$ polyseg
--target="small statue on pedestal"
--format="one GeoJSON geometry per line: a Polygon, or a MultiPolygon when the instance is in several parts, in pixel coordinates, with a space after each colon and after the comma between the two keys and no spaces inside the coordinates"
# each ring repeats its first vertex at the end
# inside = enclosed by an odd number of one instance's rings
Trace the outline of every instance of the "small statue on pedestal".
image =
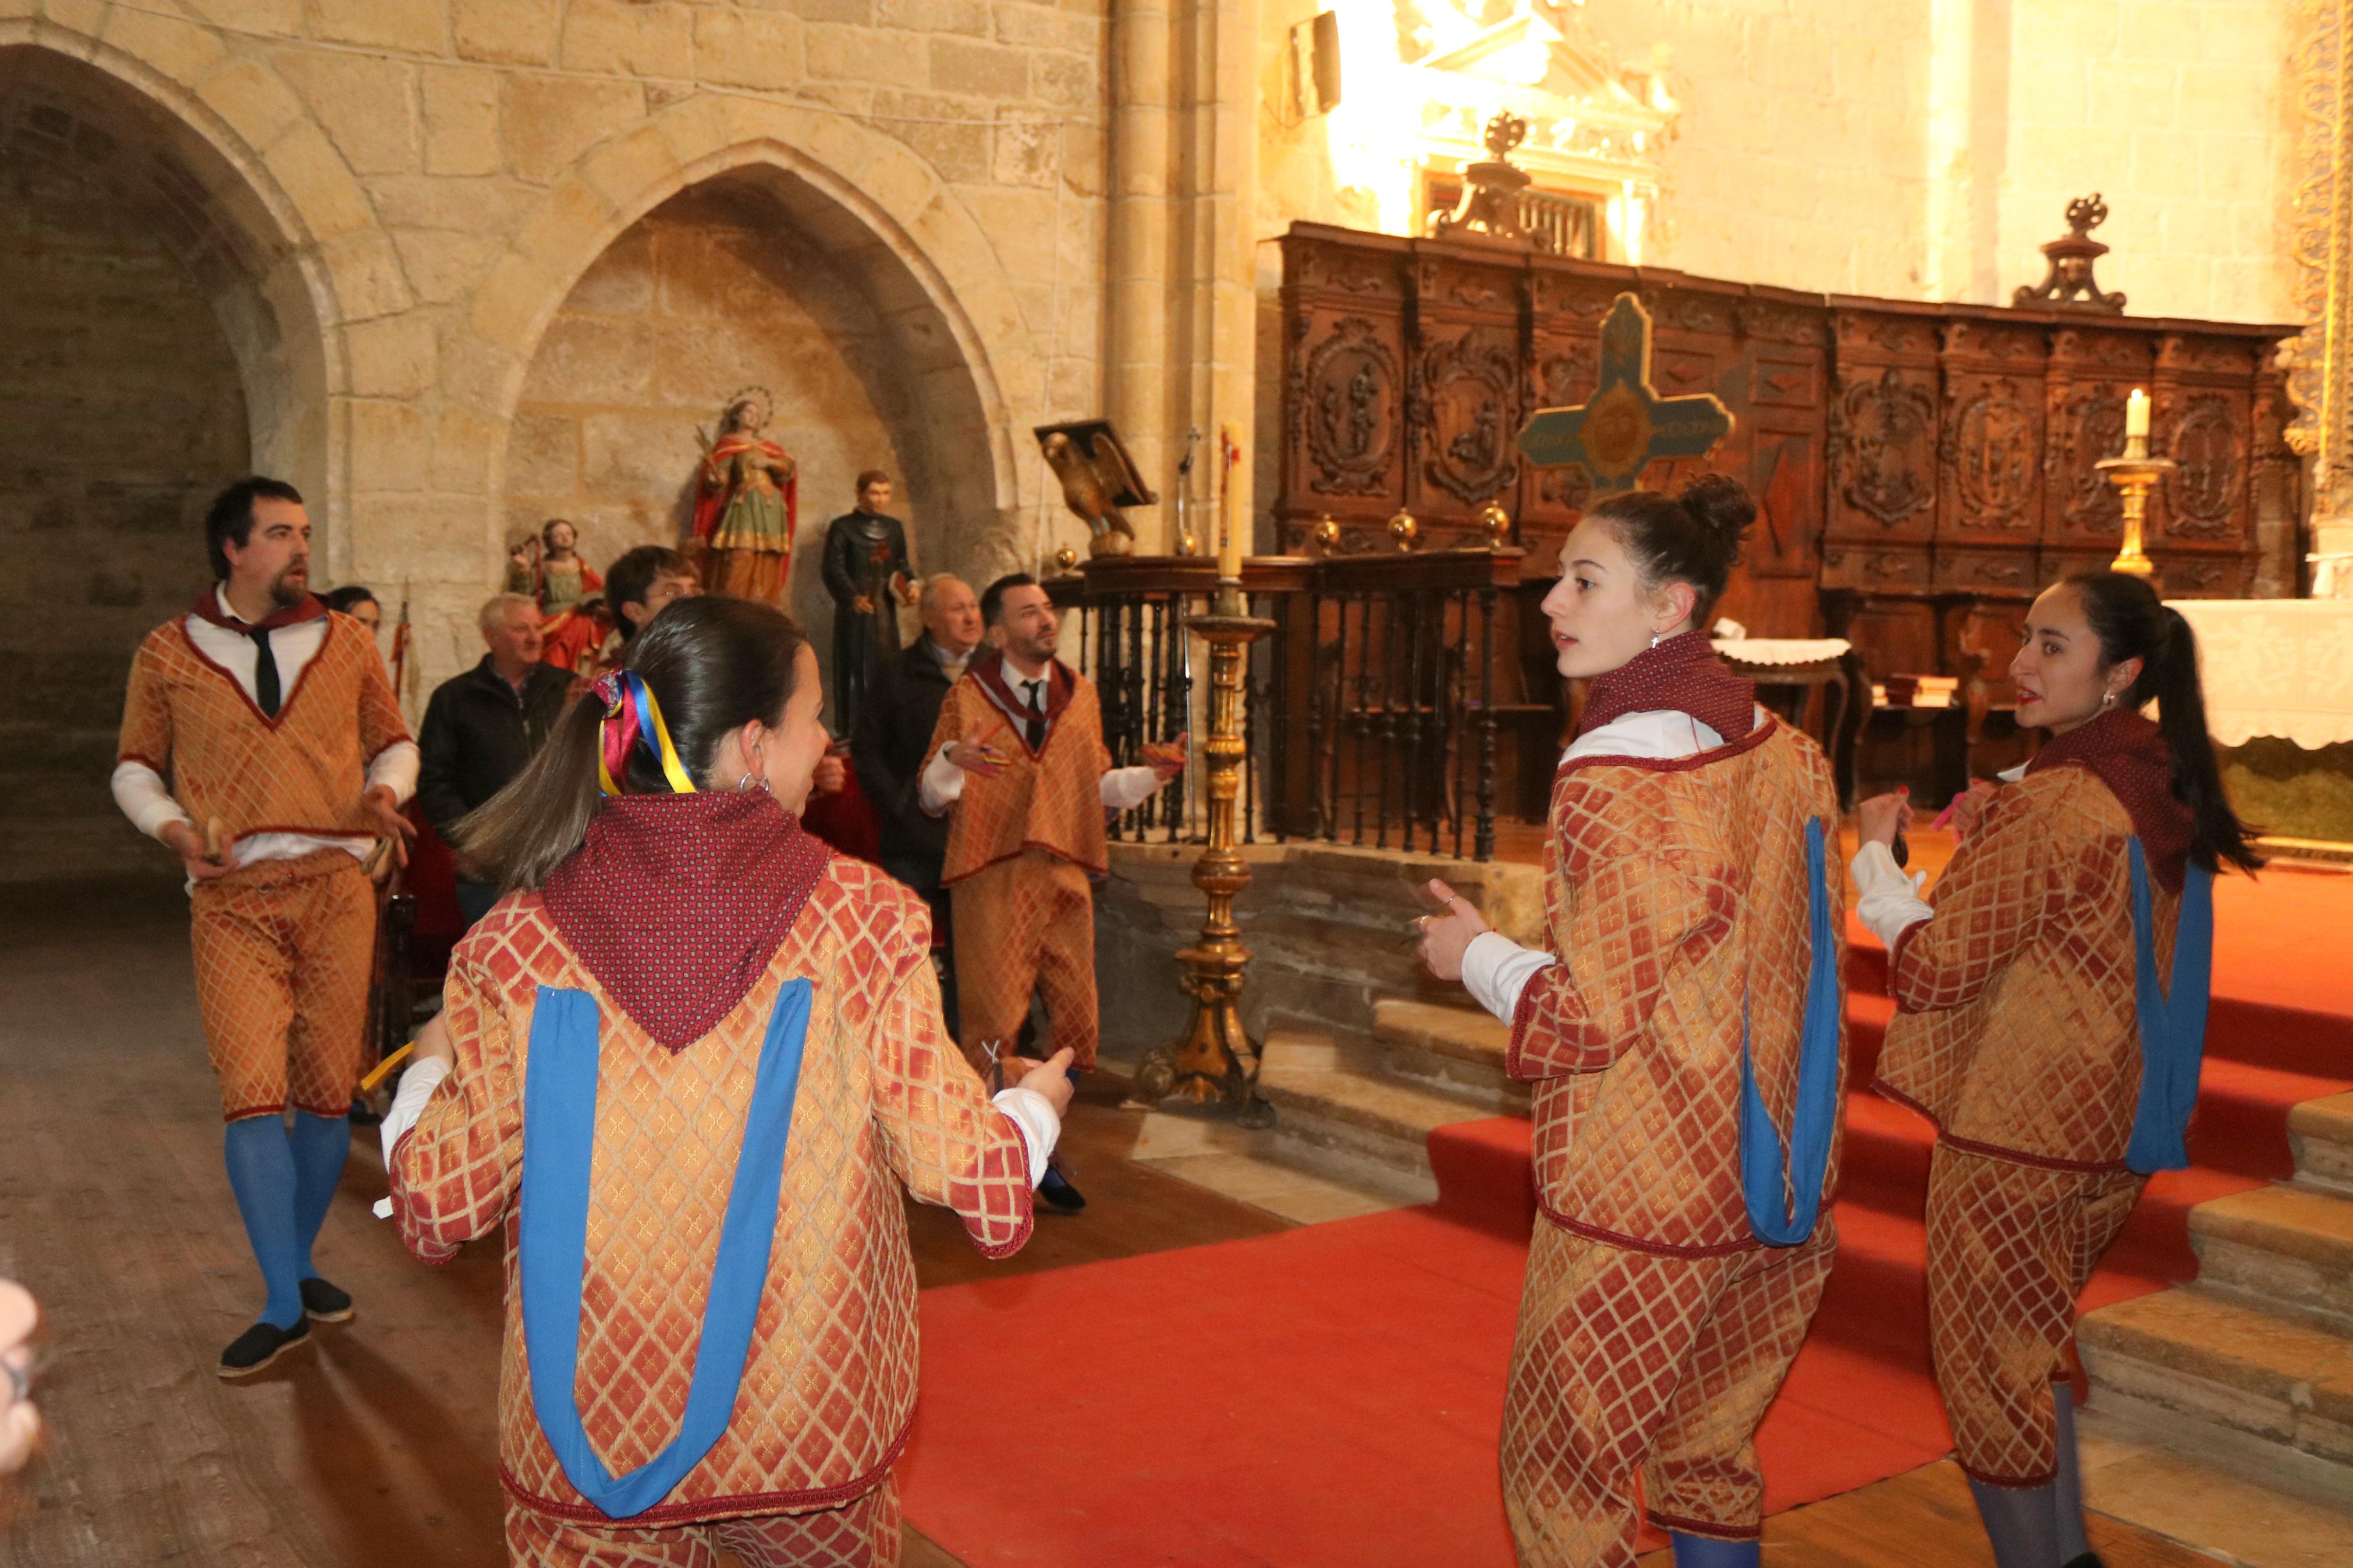
{"type": "Polygon", "coordinates": [[[897,607],[916,598],[903,522],[883,512],[893,493],[889,477],[878,469],[858,475],[856,507],[830,522],[823,554],[823,578],[835,605],[833,721],[838,733],[856,733],[860,713],[883,660],[894,658],[900,650],[897,607]]]}
{"type": "Polygon", "coordinates": [[[790,557],[797,525],[797,466],[780,446],[759,436],[771,414],[769,392],[764,387],[747,386],[732,395],[722,416],[718,440],[702,439],[704,450],[692,527],[692,541],[707,590],[785,607],[790,557]]]}

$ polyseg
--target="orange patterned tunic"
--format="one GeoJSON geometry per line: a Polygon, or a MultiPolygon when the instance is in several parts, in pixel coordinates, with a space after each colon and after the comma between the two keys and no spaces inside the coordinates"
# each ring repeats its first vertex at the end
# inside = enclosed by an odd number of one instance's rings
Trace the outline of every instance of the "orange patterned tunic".
{"type": "MultiPolygon", "coordinates": [[[[2139,1094],[2140,1063],[2128,842],[2135,829],[2126,808],[2089,767],[2057,766],[2033,772],[1998,793],[1978,833],[1963,844],[1934,889],[1934,915],[1897,937],[1890,967],[1898,1012],[1888,1031],[1875,1086],[1925,1112],[1956,1150],[2080,1172],[2121,1170],[2139,1094]]],[[[2181,896],[2151,879],[2160,974],[2169,977],[2181,896]]]]}
{"type": "MultiPolygon", "coordinates": [[[[1757,1247],[1743,1194],[1738,1133],[1744,1018],[1765,1105],[1786,1139],[1796,1095],[1798,1050],[1810,958],[1806,840],[1810,818],[1835,825],[1838,805],[1831,771],[1818,746],[1770,719],[1741,740],[1679,760],[1585,757],[1564,768],[1554,787],[1546,889],[1550,945],[1561,961],[1538,972],[1520,994],[1507,1064],[1514,1078],[1535,1080],[1535,1156],[1540,1205],[1555,1225],[1593,1240],[1672,1256],[1717,1257],[1757,1247]]],[[[1843,879],[1832,869],[1829,884],[1831,928],[1843,946],[1843,879]]],[[[1835,1146],[1822,1190],[1836,1187],[1835,1146]]]]}
{"type": "Polygon", "coordinates": [[[1099,877],[1109,868],[1102,786],[1113,763],[1103,743],[1098,695],[1092,682],[1058,661],[1051,665],[1050,727],[1042,751],[1033,756],[1006,709],[983,688],[984,661],[976,660],[944,701],[924,761],[927,769],[944,746],[963,740],[987,744],[1007,762],[1001,772],[989,776],[968,774],[953,813],[942,882],[948,886],[1031,848],[1042,850],[1099,877]]]}
{"type": "Polygon", "coordinates": [[[121,734],[119,760],[142,762],[170,781],[174,798],[199,826],[217,816],[232,838],[269,832],[374,839],[379,831],[363,802],[367,767],[385,749],[409,738],[382,659],[367,629],[341,613],[329,612],[323,639],[274,719],[265,716],[230,674],[197,650],[181,616],[151,632],[134,656],[121,734]]]}
{"type": "Polygon", "coordinates": [[[916,1388],[915,1282],[899,1189],[957,1211],[979,1250],[994,1258],[1016,1251],[1030,1234],[1032,1201],[1024,1142],[944,1037],[924,904],[869,865],[835,858],[757,983],[711,1032],[673,1056],[624,1015],[562,938],[538,894],[509,895],[459,944],[445,993],[456,1068],[393,1152],[394,1211],[408,1249],[428,1263],[504,1225],[508,1278],[501,1407],[502,1480],[524,1506],[561,1518],[604,1519],[568,1482],[533,1409],[517,1278],[516,1228],[527,1052],[539,986],[584,990],[598,1004],[600,1076],[575,1398],[596,1453],[616,1475],[643,1465],[673,1437],[681,1418],[766,1023],[784,985],[805,976],[814,991],[768,1275],[734,1415],[724,1435],[659,1504],[629,1521],[639,1528],[835,1507],[880,1485],[905,1440],[916,1388]]]}

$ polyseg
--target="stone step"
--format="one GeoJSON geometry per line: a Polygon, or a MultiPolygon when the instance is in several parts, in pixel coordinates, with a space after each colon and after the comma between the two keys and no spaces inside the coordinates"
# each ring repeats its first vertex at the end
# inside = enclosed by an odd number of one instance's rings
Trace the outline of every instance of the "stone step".
{"type": "Polygon", "coordinates": [[[2353,1341],[2200,1286],[2158,1291],[2091,1313],[2078,1324],[2078,1344],[2094,1388],[2091,1410],[2128,1419],[2176,1449],[2246,1457],[2337,1496],[2353,1492],[2353,1341]]]}
{"type": "Polygon", "coordinates": [[[2290,1110],[2288,1127],[2299,1183],[2353,1195],[2353,1091],[2298,1103],[2290,1110]]]}
{"type": "Polygon", "coordinates": [[[1461,1100],[1388,1075],[1379,1048],[1294,1029],[1271,1032],[1263,1044],[1257,1083],[1260,1095],[1275,1108],[1277,1134],[1284,1141],[1330,1151],[1434,1184],[1426,1144],[1433,1128],[1480,1117],[1483,1112],[1461,1100]]]}
{"type": "Polygon", "coordinates": [[[1489,1114],[1526,1114],[1531,1105],[1528,1086],[1512,1081],[1504,1071],[1511,1028],[1483,1011],[1393,998],[1377,1000],[1373,1009],[1372,1040],[1385,1052],[1388,1073],[1401,1080],[1449,1097],[1489,1114]]]}
{"type": "Polygon", "coordinates": [[[2295,1184],[2281,1184],[2234,1194],[2200,1205],[2189,1215],[2190,1237],[2199,1254],[2201,1283],[2260,1300],[2275,1312],[2292,1313],[2318,1327],[2353,1337],[2353,1197],[2295,1184]]]}

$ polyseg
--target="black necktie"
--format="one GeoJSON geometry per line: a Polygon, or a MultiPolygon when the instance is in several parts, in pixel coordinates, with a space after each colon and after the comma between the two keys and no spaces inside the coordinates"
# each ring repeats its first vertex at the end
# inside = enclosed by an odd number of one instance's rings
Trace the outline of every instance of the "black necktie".
{"type": "Polygon", "coordinates": [[[280,675],[269,642],[269,632],[266,629],[257,628],[250,633],[257,653],[255,680],[257,703],[265,715],[273,719],[278,715],[281,702],[280,675]]]}
{"type": "Polygon", "coordinates": [[[1044,683],[1042,679],[1022,681],[1029,714],[1025,726],[1025,741],[1033,753],[1041,750],[1046,739],[1047,726],[1042,711],[1040,689],[1044,683]]]}

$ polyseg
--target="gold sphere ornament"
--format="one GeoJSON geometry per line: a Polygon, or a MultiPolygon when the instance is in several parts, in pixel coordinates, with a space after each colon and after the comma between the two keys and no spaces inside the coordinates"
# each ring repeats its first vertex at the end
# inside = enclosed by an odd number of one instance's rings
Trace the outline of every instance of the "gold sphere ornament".
{"type": "Polygon", "coordinates": [[[1504,549],[1508,545],[1513,527],[1511,516],[1497,502],[1490,501],[1478,513],[1478,523],[1486,540],[1487,548],[1492,551],[1504,549]]]}
{"type": "Polygon", "coordinates": [[[1419,522],[1409,512],[1401,510],[1388,521],[1388,529],[1399,552],[1411,552],[1419,533],[1419,522]]]}
{"type": "Polygon", "coordinates": [[[1336,520],[1328,514],[1323,514],[1312,531],[1313,541],[1326,554],[1337,552],[1341,538],[1341,529],[1336,520]]]}
{"type": "Polygon", "coordinates": [[[1057,549],[1053,557],[1054,563],[1061,574],[1068,574],[1075,569],[1079,559],[1077,552],[1071,546],[1065,544],[1057,549]]]}

